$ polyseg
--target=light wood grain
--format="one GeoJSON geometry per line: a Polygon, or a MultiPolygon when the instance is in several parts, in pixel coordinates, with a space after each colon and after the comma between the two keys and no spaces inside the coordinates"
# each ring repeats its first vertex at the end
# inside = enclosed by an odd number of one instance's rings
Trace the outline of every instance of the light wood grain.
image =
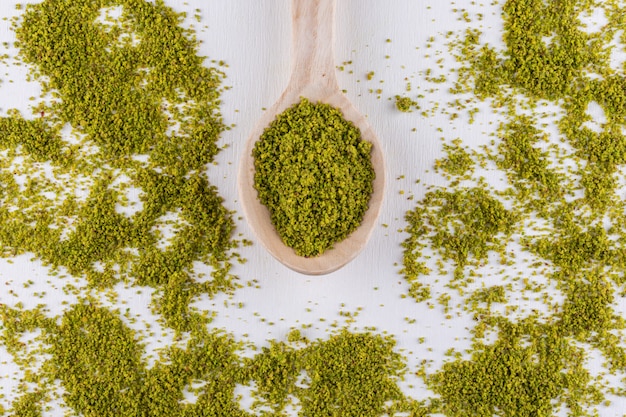
{"type": "Polygon", "coordinates": [[[333,47],[335,0],[292,0],[292,72],[288,85],[279,99],[260,119],[248,139],[241,162],[238,181],[240,198],[244,214],[254,233],[271,255],[288,267],[298,272],[309,275],[318,275],[330,273],[340,268],[355,258],[366,245],[372,232],[381,209],[385,184],[385,170],[382,149],[378,139],[364,116],[359,113],[341,91],[336,78],[333,47]],[[371,142],[373,146],[371,157],[376,176],[373,185],[373,191],[367,211],[360,226],[352,234],[329,250],[318,256],[309,258],[296,255],[293,249],[284,245],[271,221],[269,211],[258,199],[254,184],[254,160],[252,156],[254,145],[266,127],[282,112],[299,101],[301,97],[306,97],[312,102],[320,102],[329,104],[341,110],[345,118],[355,124],[361,131],[362,139],[371,142]]]}

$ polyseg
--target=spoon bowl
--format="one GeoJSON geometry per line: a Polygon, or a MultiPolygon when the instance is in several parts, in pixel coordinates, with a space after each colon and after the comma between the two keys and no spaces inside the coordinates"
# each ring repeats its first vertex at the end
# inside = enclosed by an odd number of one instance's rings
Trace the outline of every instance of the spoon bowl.
{"type": "Polygon", "coordinates": [[[307,275],[321,275],[335,271],[354,259],[366,245],[375,225],[382,206],[385,182],[385,170],[382,149],[377,137],[369,125],[365,117],[359,113],[340,90],[335,73],[333,42],[333,33],[335,0],[293,0],[292,5],[292,73],[287,87],[272,107],[263,114],[247,140],[239,171],[239,192],[244,214],[257,238],[274,258],[291,269],[307,275]],[[358,228],[343,240],[334,244],[332,248],[315,257],[305,257],[297,255],[294,250],[283,243],[271,221],[269,210],[259,201],[254,184],[255,167],[252,152],[256,142],[275,118],[290,107],[299,102],[304,97],[312,103],[326,103],[340,110],[346,120],[350,121],[360,130],[362,140],[372,143],[371,160],[375,175],[368,207],[358,228]]]}

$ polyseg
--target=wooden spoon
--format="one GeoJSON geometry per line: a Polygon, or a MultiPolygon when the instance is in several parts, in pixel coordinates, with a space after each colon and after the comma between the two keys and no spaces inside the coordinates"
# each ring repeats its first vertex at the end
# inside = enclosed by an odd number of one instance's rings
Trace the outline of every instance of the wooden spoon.
{"type": "Polygon", "coordinates": [[[335,73],[333,42],[333,35],[335,0],[292,0],[292,71],[289,84],[278,100],[261,118],[252,132],[247,142],[240,166],[238,183],[240,198],[245,216],[258,239],[275,258],[288,267],[303,274],[314,275],[326,274],[335,271],[354,259],[365,246],[373,230],[382,205],[385,181],[385,169],[381,145],[365,118],[353,106],[340,90],[335,73]],[[252,154],[255,143],[277,115],[300,101],[301,97],[307,97],[312,103],[321,102],[326,103],[340,109],[346,119],[354,123],[361,131],[362,139],[373,143],[371,158],[376,175],[368,208],[359,227],[344,240],[335,244],[334,247],[315,257],[304,257],[296,255],[295,251],[283,243],[271,221],[269,210],[258,200],[254,182],[255,169],[252,154]]]}

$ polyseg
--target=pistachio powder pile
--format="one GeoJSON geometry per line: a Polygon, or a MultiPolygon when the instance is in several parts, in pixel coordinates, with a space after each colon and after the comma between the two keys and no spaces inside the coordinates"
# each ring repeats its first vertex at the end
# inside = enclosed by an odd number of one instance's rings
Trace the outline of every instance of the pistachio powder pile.
{"type": "Polygon", "coordinates": [[[259,199],[269,210],[272,222],[284,243],[295,250],[298,256],[313,257],[321,254],[346,237],[358,227],[366,211],[373,188],[374,172],[371,161],[371,143],[362,140],[359,129],[344,118],[339,110],[325,103],[314,104],[303,98],[300,102],[281,113],[263,133],[253,149],[255,164],[255,185],[259,199]]]}
{"type": "MultiPolygon", "coordinates": [[[[460,62],[453,91],[466,102],[487,101],[501,122],[492,141],[483,148],[471,149],[460,140],[444,145],[446,157],[436,162],[436,169],[447,178],[449,186],[430,188],[423,199],[406,216],[408,237],[404,242],[403,273],[410,286],[408,295],[420,302],[428,301],[437,287],[446,310],[473,315],[472,349],[453,353],[441,369],[424,376],[428,385],[441,399],[439,411],[447,416],[486,416],[589,415],[603,415],[599,407],[610,404],[610,397],[626,395],[626,320],[615,308],[625,302],[626,239],[623,180],[626,116],[625,66],[611,64],[611,53],[626,53],[622,31],[625,24],[622,2],[507,0],[502,7],[504,48],[481,42],[481,30],[469,28],[460,39],[452,39],[449,46],[460,62]],[[583,17],[599,12],[606,17],[606,24],[596,32],[584,30],[583,17]],[[593,105],[602,109],[607,121],[592,127],[589,110],[593,105]],[[504,179],[504,183],[490,184],[484,173],[504,179]],[[453,308],[447,304],[451,293],[462,302],[453,308]],[[525,312],[521,305],[530,301],[537,307],[525,312]],[[438,276],[445,276],[444,288],[437,284],[438,276]]],[[[474,110],[467,104],[469,119],[474,110]]]]}

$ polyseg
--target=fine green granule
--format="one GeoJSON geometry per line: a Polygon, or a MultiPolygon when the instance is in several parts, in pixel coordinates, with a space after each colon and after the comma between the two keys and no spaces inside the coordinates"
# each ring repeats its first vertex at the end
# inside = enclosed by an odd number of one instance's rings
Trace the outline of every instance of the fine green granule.
{"type": "Polygon", "coordinates": [[[399,355],[393,351],[394,342],[381,336],[343,331],[327,340],[312,345],[302,352],[302,367],[311,380],[308,389],[303,392],[300,398],[303,411],[302,415],[323,417],[335,415],[348,416],[371,416],[382,415],[389,406],[402,400],[403,396],[396,383],[404,370],[404,365],[399,355]]]}
{"type": "Polygon", "coordinates": [[[420,108],[417,102],[408,97],[404,97],[397,95],[396,94],[395,100],[395,104],[397,109],[402,112],[411,112],[415,109],[419,109],[420,108]]]}
{"type": "Polygon", "coordinates": [[[537,147],[543,135],[528,118],[522,116],[513,121],[502,128],[503,134],[498,147],[498,153],[492,156],[498,167],[507,173],[510,182],[513,183],[518,193],[517,199],[524,201],[535,201],[534,208],[539,209],[548,202],[552,202],[564,196],[563,189],[560,184],[564,178],[549,167],[550,161],[548,152],[537,147]]]}
{"type": "Polygon", "coordinates": [[[480,289],[474,292],[470,298],[471,302],[481,303],[485,303],[490,304],[495,302],[500,303],[506,302],[506,290],[503,286],[499,285],[480,289]]]}
{"type": "Polygon", "coordinates": [[[503,40],[507,46],[504,53],[499,54],[490,46],[479,47],[478,59],[471,64],[477,69],[473,73],[475,92],[480,97],[498,94],[498,90],[503,84],[516,85],[528,96],[554,100],[569,94],[575,89],[576,79],[584,78],[584,70],[598,64],[604,64],[606,55],[602,53],[602,46],[596,34],[589,34],[583,31],[579,19],[580,14],[594,6],[593,2],[572,0],[553,2],[545,2],[541,0],[508,0],[502,6],[504,26],[503,40]],[[546,17],[539,20],[538,16],[546,17]]]}
{"type": "Polygon", "coordinates": [[[263,133],[253,149],[255,164],[255,185],[259,199],[269,210],[272,221],[284,243],[293,248],[298,255],[308,257],[318,256],[346,237],[358,227],[366,211],[373,188],[374,172],[371,161],[371,143],[362,140],[359,129],[344,118],[339,110],[322,103],[314,104],[304,99],[280,114],[263,133]]]}
{"type": "MultiPolygon", "coordinates": [[[[218,110],[223,74],[196,55],[197,44],[191,33],[178,27],[182,18],[161,1],[125,0],[46,0],[26,7],[16,27],[21,59],[30,65],[33,77],[53,99],[33,107],[34,117],[14,111],[0,119],[0,199],[0,245],[3,256],[12,257],[29,251],[51,268],[50,280],[79,296],[77,301],[52,318],[46,305],[27,311],[20,302],[13,309],[0,303],[0,341],[22,373],[12,399],[1,405],[0,415],[30,417],[46,415],[52,403],[60,403],[67,415],[145,417],[193,416],[248,417],[267,414],[287,415],[286,406],[301,403],[301,415],[327,417],[331,415],[388,415],[409,410],[421,414],[422,405],[405,397],[397,385],[404,372],[404,360],[394,349],[393,339],[368,333],[338,332],[326,340],[308,341],[304,336],[287,342],[271,341],[269,347],[250,357],[241,353],[240,346],[225,331],[211,328],[211,312],[194,310],[189,305],[200,296],[232,291],[238,286],[229,272],[232,255],[232,213],[225,208],[205,169],[218,152],[217,139],[225,128],[218,110]],[[101,304],[119,297],[113,289],[120,284],[153,292],[153,310],[165,332],[174,334],[174,342],[149,355],[143,337],[160,338],[149,330],[135,331],[133,316],[101,304]],[[254,386],[252,411],[243,410],[236,389],[242,386],[254,386]],[[208,280],[193,270],[200,262],[211,268],[208,280]],[[65,280],[54,278],[61,273],[68,273],[84,286],[79,288],[65,280]],[[122,11],[116,19],[108,14],[114,7],[122,11]],[[137,201],[128,201],[132,189],[138,196],[137,201]],[[37,334],[27,345],[22,338],[37,334]]],[[[368,203],[373,175],[370,159],[371,144],[360,141],[358,131],[328,106],[312,105],[325,140],[317,144],[321,163],[332,163],[323,184],[338,182],[335,192],[347,212],[324,212],[336,233],[350,216],[357,224],[368,203]],[[343,204],[357,196],[360,209],[343,204]],[[338,153],[326,153],[332,140],[338,153]]]]}
{"type": "Polygon", "coordinates": [[[44,364],[35,372],[30,372],[26,381],[38,383],[36,391],[23,393],[12,405],[13,415],[26,417],[41,415],[43,405],[39,399],[54,398],[53,386],[57,380],[63,388],[62,402],[78,415],[99,417],[114,416],[164,416],[199,415],[204,412],[217,416],[249,416],[238,407],[234,393],[236,383],[242,374],[236,352],[238,345],[218,331],[209,331],[199,325],[192,331],[185,347],[169,347],[161,352],[154,366],[148,367],[144,356],[144,346],[139,342],[137,333],[124,323],[118,313],[98,305],[94,300],[84,300],[73,306],[57,320],[44,319],[38,311],[18,311],[0,308],[3,325],[2,337],[14,356],[19,352],[19,342],[15,342],[21,333],[39,328],[42,332],[46,348],[40,354],[44,364]],[[204,382],[192,391],[196,398],[195,403],[183,403],[185,393],[194,382],[204,382]]]}
{"type": "Polygon", "coordinates": [[[280,412],[288,402],[288,395],[298,398],[302,411],[297,415],[315,417],[338,416],[364,416],[393,415],[394,410],[402,411],[415,405],[404,396],[397,384],[405,370],[404,359],[393,350],[395,342],[390,338],[368,333],[354,333],[344,329],[325,340],[319,340],[308,343],[300,349],[296,349],[282,342],[274,341],[260,353],[246,363],[244,370],[256,383],[258,399],[253,407],[269,407],[276,413],[280,412]]]}
{"type": "Polygon", "coordinates": [[[458,177],[462,177],[466,175],[466,173],[473,173],[474,162],[468,152],[460,146],[460,140],[454,140],[452,145],[444,144],[444,150],[448,156],[435,162],[435,167],[442,170],[447,173],[458,177]]]}
{"type": "Polygon", "coordinates": [[[50,351],[53,358],[54,377],[60,379],[65,391],[64,401],[77,412],[86,415],[112,416],[117,415],[135,415],[139,413],[137,397],[141,394],[141,380],[145,371],[142,366],[140,346],[134,342],[133,332],[111,311],[86,304],[78,304],[65,314],[51,341],[52,347],[50,351]]]}

